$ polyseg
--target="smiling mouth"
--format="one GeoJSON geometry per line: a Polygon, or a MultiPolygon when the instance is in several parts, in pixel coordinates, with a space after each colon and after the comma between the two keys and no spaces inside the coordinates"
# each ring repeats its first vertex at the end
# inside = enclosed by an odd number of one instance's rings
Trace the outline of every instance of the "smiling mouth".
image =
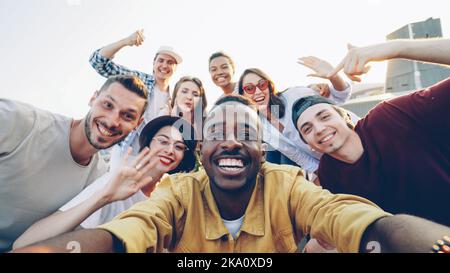
{"type": "Polygon", "coordinates": [[[336,131],[333,132],[327,135],[319,141],[319,144],[323,144],[327,142],[333,138],[335,136],[336,132],[336,131]]]}
{"type": "Polygon", "coordinates": [[[217,77],[216,80],[217,82],[222,83],[226,82],[227,80],[227,78],[223,76],[219,76],[221,77],[217,77]]]}
{"type": "Polygon", "coordinates": [[[166,75],[170,73],[168,72],[170,71],[164,70],[159,69],[158,71],[162,74],[166,75]]]}
{"type": "Polygon", "coordinates": [[[246,161],[239,158],[226,157],[218,159],[214,162],[218,167],[221,172],[226,175],[237,175],[244,171],[247,165],[246,161]]]}
{"type": "Polygon", "coordinates": [[[114,131],[110,130],[99,122],[97,121],[96,123],[98,131],[99,131],[102,136],[110,138],[116,136],[120,134],[120,132],[117,132],[115,129],[114,131]]]}
{"type": "Polygon", "coordinates": [[[264,101],[265,99],[265,97],[263,96],[255,98],[254,97],[254,101],[257,103],[260,103],[264,101]]]}
{"type": "Polygon", "coordinates": [[[174,161],[174,160],[165,156],[160,156],[160,162],[167,166],[173,163],[174,161]]]}

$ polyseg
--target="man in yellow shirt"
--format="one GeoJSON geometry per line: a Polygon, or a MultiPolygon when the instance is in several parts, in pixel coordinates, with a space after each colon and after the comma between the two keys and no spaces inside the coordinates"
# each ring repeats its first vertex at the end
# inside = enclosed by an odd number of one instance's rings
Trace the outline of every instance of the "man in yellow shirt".
{"type": "Polygon", "coordinates": [[[427,252],[434,242],[449,233],[449,228],[415,217],[403,215],[391,216],[366,199],[350,195],[335,195],[305,180],[301,168],[264,163],[265,144],[261,142],[259,117],[256,112],[243,97],[232,95],[220,99],[207,116],[204,127],[204,138],[201,149],[204,170],[194,173],[173,175],[162,181],[147,201],[138,204],[118,216],[112,221],[95,229],[72,232],[19,251],[65,251],[68,242],[78,241],[81,252],[107,252],[116,251],[139,252],[160,252],[165,249],[175,252],[295,252],[299,241],[306,233],[334,245],[342,252],[356,252],[367,249],[375,241],[382,251],[401,251],[427,252]]]}

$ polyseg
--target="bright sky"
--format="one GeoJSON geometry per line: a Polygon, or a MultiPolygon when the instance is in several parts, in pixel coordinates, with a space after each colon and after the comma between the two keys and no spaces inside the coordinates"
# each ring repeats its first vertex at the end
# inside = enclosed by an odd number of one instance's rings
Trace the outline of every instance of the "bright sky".
{"type": "MultiPolygon", "coordinates": [[[[297,57],[314,55],[336,65],[346,53],[346,44],[364,45],[383,42],[387,34],[411,22],[422,21],[430,17],[441,18],[444,37],[450,32],[449,1],[435,0],[319,0],[303,1],[281,0],[190,0],[39,0],[0,0],[0,70],[1,80],[0,97],[20,100],[51,111],[78,118],[83,117],[88,110],[88,100],[93,93],[105,81],[89,66],[88,57],[96,49],[127,36],[137,29],[145,28],[146,42],[140,47],[125,48],[116,55],[115,62],[146,72],[151,72],[154,54],[160,45],[170,45],[176,48],[184,58],[184,62],[179,66],[171,82],[172,87],[181,76],[190,75],[199,77],[204,83],[210,104],[221,94],[220,89],[213,84],[208,73],[208,56],[219,49],[228,52],[235,60],[237,66],[236,81],[244,69],[251,67],[261,68],[271,76],[280,90],[292,86],[310,84],[319,80],[306,77],[310,70],[296,63],[297,57]]],[[[383,82],[386,71],[385,63],[378,63],[372,67],[371,73],[363,78],[363,82],[383,82]]]]}

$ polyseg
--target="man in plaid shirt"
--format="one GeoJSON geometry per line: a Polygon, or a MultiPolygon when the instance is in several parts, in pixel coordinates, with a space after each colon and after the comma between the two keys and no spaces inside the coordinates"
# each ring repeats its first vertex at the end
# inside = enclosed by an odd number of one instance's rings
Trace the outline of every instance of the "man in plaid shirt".
{"type": "Polygon", "coordinates": [[[132,146],[136,153],[139,149],[139,145],[138,141],[140,132],[147,123],[164,113],[164,109],[170,97],[169,90],[169,82],[178,64],[182,62],[181,56],[174,51],[171,47],[165,46],[160,47],[155,56],[153,62],[153,73],[149,74],[139,71],[130,69],[124,66],[114,63],[112,60],[118,51],[127,46],[141,46],[145,38],[143,34],[143,30],[138,30],[129,36],[116,42],[96,50],[90,57],[90,63],[95,70],[102,76],[107,77],[118,75],[133,75],[137,76],[144,82],[147,87],[149,92],[148,97],[148,104],[144,116],[144,121],[141,126],[131,133],[128,136],[123,142],[119,144],[122,148],[121,150],[126,150],[127,146],[132,146]]]}

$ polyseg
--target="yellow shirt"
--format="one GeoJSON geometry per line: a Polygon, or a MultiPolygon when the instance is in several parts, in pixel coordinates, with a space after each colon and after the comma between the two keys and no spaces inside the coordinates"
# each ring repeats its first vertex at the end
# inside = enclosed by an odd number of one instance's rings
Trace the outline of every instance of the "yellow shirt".
{"type": "Polygon", "coordinates": [[[299,241],[307,233],[336,245],[340,252],[357,252],[363,232],[373,222],[382,217],[390,215],[366,199],[350,195],[334,195],[306,180],[300,168],[290,166],[264,163],[258,175],[256,184],[246,211],[243,223],[235,241],[224,225],[212,194],[208,177],[204,170],[194,173],[172,175],[161,181],[148,200],[137,204],[119,215],[111,222],[99,227],[112,233],[122,241],[128,252],[161,252],[165,249],[176,252],[295,252],[299,241]]]}

